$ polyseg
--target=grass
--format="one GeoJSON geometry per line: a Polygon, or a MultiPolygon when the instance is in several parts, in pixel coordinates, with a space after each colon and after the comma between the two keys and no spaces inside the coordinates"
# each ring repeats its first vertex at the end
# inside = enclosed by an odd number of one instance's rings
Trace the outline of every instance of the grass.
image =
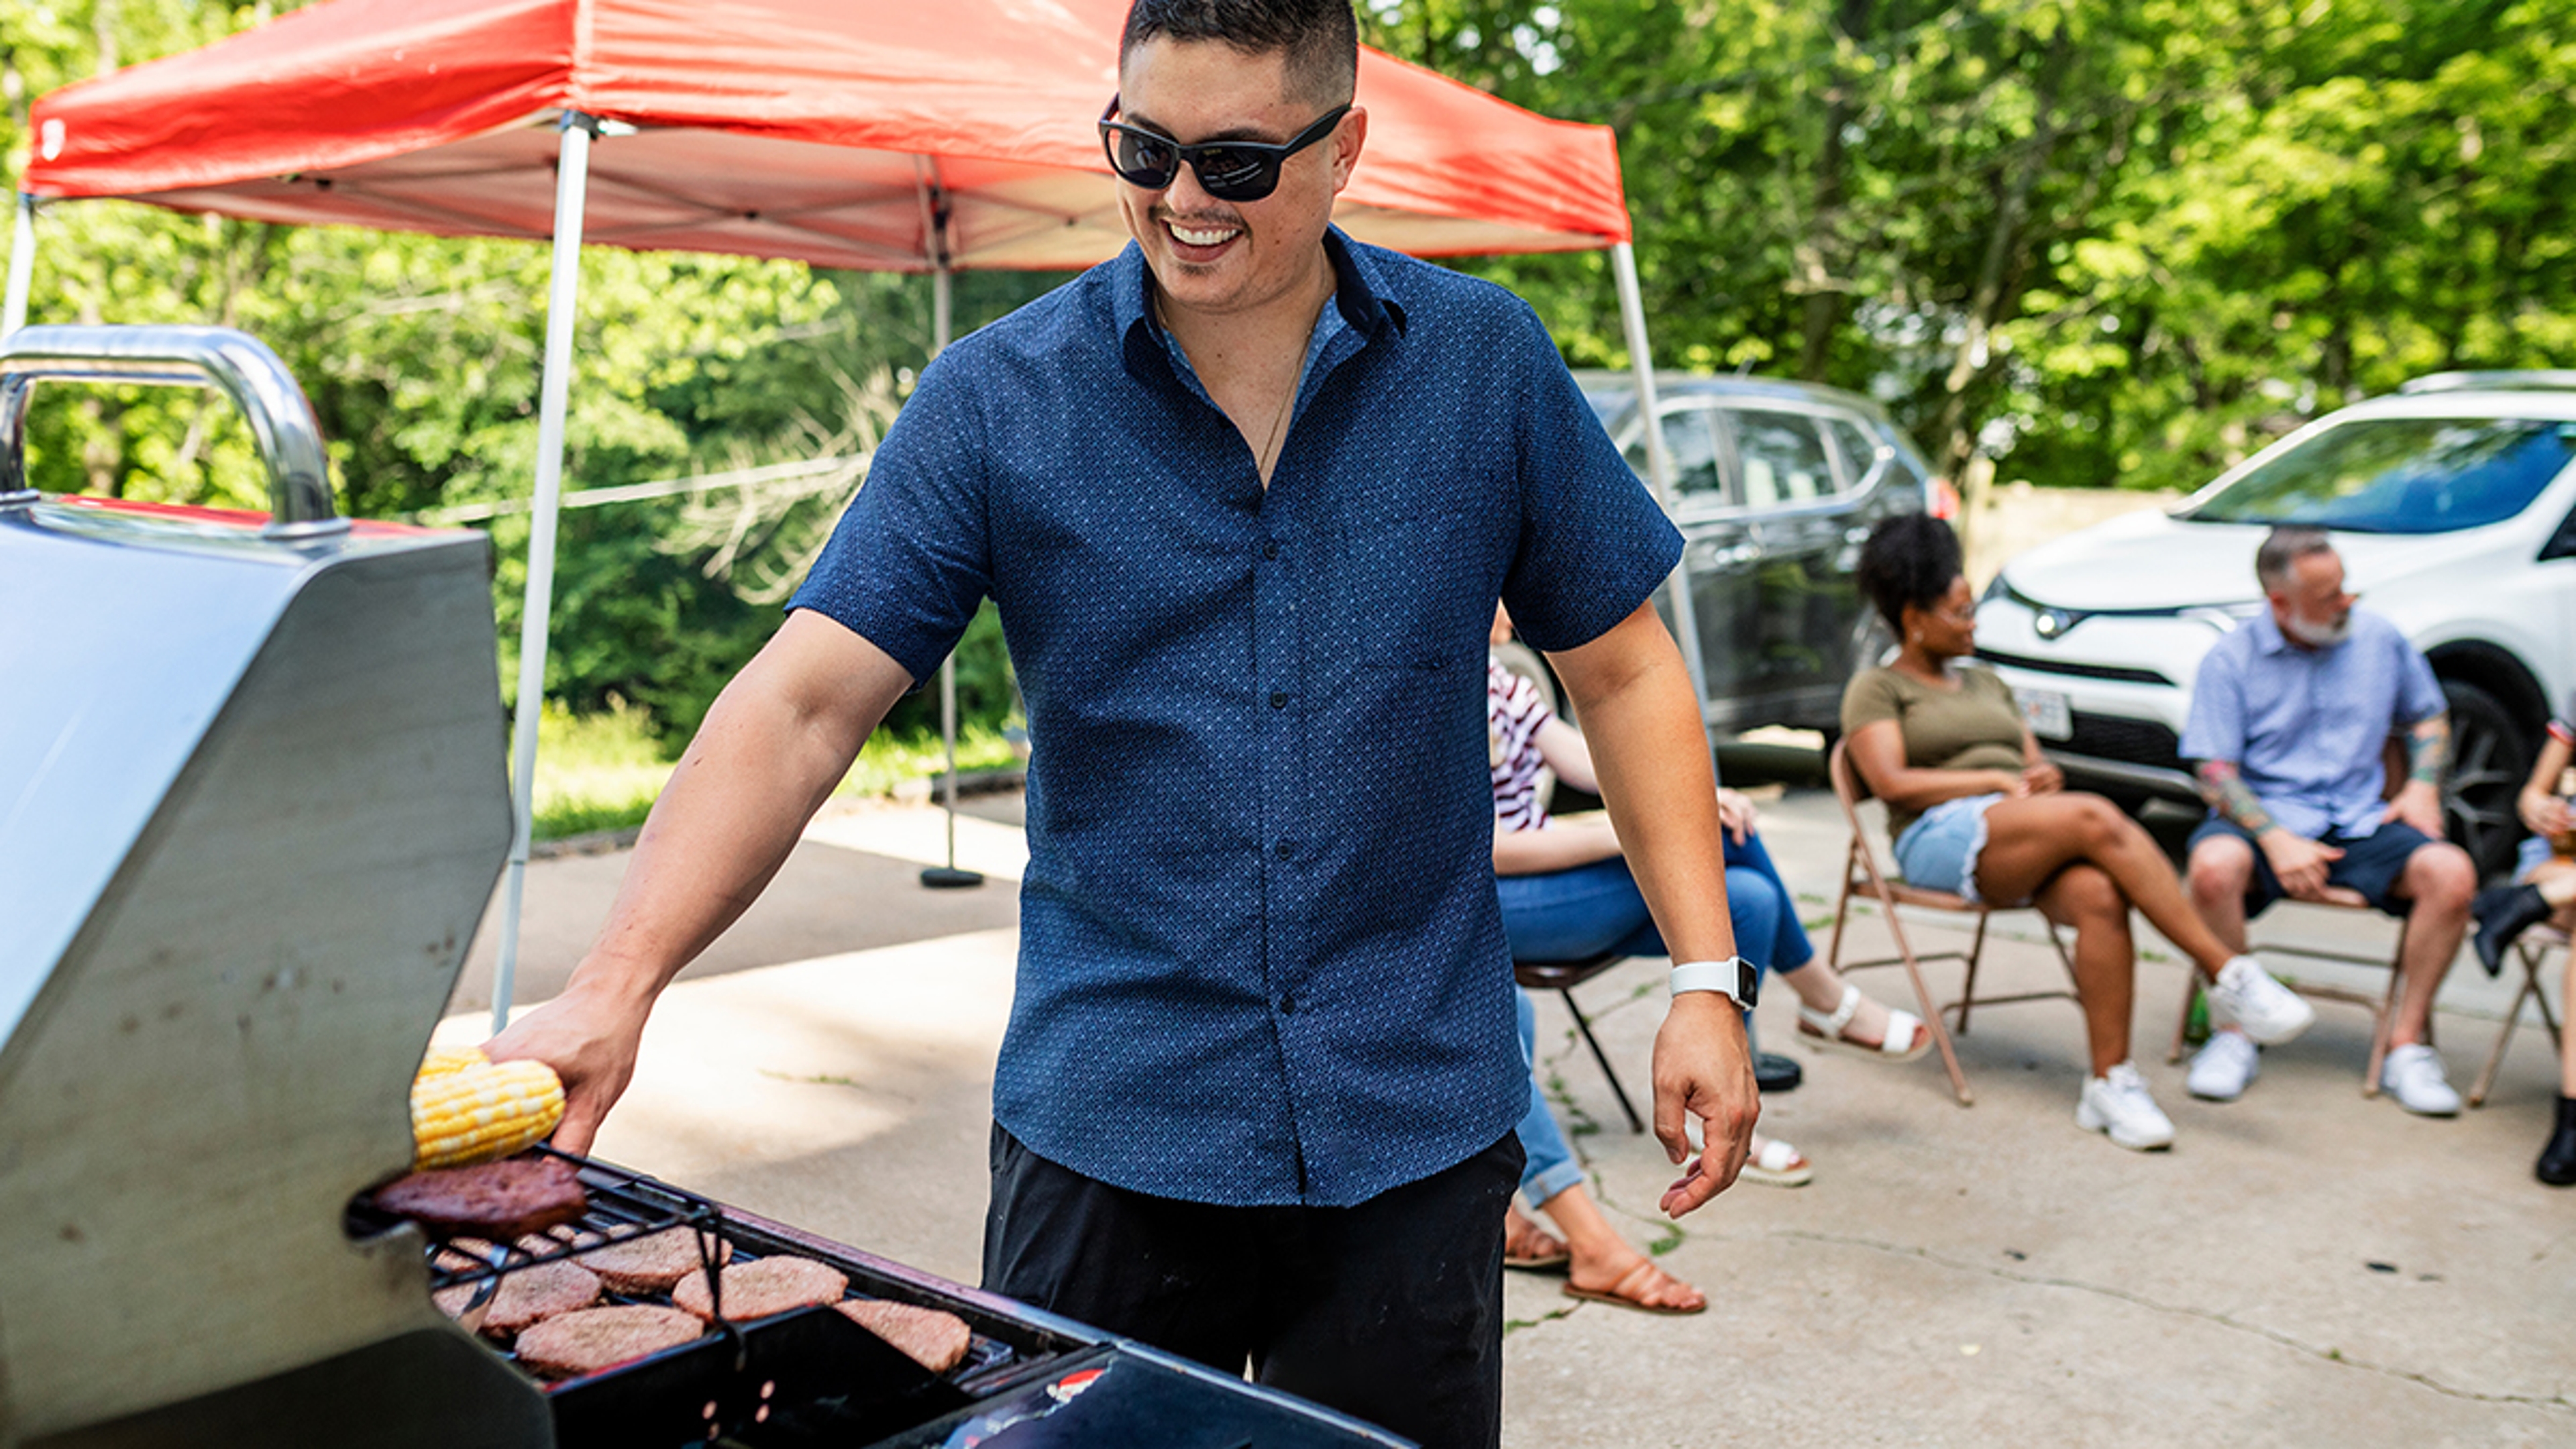
{"type": "MultiPolygon", "coordinates": [[[[604,713],[577,715],[550,704],[541,723],[534,806],[533,838],[543,840],[640,826],[671,774],[675,761],[665,757],[643,710],[622,704],[604,713]]],[[[944,767],[944,750],[935,732],[905,736],[880,735],[871,739],[835,794],[846,799],[888,795],[906,781],[936,776],[944,767]]],[[[995,729],[969,727],[959,738],[958,761],[961,772],[1004,767],[1015,762],[1009,745],[995,729]]]]}

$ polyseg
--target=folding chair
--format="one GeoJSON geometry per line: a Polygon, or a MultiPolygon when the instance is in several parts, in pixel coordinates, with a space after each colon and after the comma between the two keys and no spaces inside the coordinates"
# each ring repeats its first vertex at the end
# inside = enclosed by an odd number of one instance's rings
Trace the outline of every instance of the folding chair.
{"type": "MultiPolygon", "coordinates": [[[[1837,740],[1828,757],[1828,773],[1851,834],[1827,957],[1828,968],[1848,972],[1902,964],[1962,1106],[1974,1101],[1943,1018],[1955,1010],[1958,1034],[1967,1033],[1971,1007],[2077,997],[2072,988],[1979,998],[1974,992],[1990,917],[1998,909],[1956,894],[1908,885],[1881,868],[1860,817],[1859,806],[1869,798],[1867,788],[1847,757],[1847,742],[1837,740]],[[1898,906],[1975,916],[1974,936],[1968,949],[1919,954],[1910,944],[1898,906]],[[1899,954],[1888,958],[1846,963],[1839,957],[1850,906],[1856,896],[1878,905],[1899,954]],[[1961,960],[1966,968],[1959,1000],[1935,1007],[1921,970],[1923,962],[1961,960]]],[[[2042,915],[2044,929],[2072,981],[2075,968],[2055,924],[2042,915]]]]}
{"type": "Polygon", "coordinates": [[[1553,990],[1559,994],[1636,1134],[1644,1131],[1643,1121],[1635,1109],[1573,995],[1573,989],[1629,959],[1622,953],[1604,953],[1587,958],[1566,962],[1514,961],[1515,983],[1530,991],[1553,990]]]}
{"type": "Polygon", "coordinates": [[[2540,971],[2549,950],[2570,951],[2570,938],[2556,927],[2544,924],[2529,929],[2514,948],[2525,975],[2484,1067],[2468,1097],[2470,1107],[2482,1106],[2511,1040],[2519,1024],[2524,1000],[2535,1002],[2554,1049],[2563,1050],[2562,1028],[2544,993],[2540,971]]]}
{"type": "MultiPolygon", "coordinates": [[[[2403,963],[2409,920],[2400,917],[2396,945],[2388,958],[2289,941],[2248,941],[2248,951],[2367,966],[2386,966],[2391,976],[2385,995],[2375,996],[2331,985],[2303,982],[2285,976],[2281,984],[2307,998],[2366,1007],[2373,1015],[2373,1036],[2362,1089],[2365,1098],[2378,1096],[2381,1067],[2389,1049],[2396,1007],[2403,985],[2403,963]]],[[[2274,907],[2307,906],[2330,910],[2374,910],[2358,892],[2334,886],[2319,900],[2307,901],[2285,898],[2274,907]]],[[[2193,1004],[2206,990],[2196,973],[2186,993],[2167,1063],[2179,1062],[2184,1054],[2193,1004]]],[[[2428,1018],[2427,1036],[2433,1029],[2428,1018]]]]}
{"type": "MultiPolygon", "coordinates": [[[[2386,966],[2391,974],[2388,989],[2381,998],[2330,985],[2304,983],[2283,977],[2282,984],[2308,998],[2362,1006],[2373,1013],[2373,1036],[2362,1088],[2365,1099],[2379,1095],[2381,1069],[2390,1046],[2396,1005],[2403,989],[2403,965],[2410,917],[2400,917],[2395,947],[2386,960],[2333,948],[2304,946],[2296,942],[2248,941],[2248,950],[2366,966],[2386,966]]],[[[2374,910],[2363,895],[2346,887],[2329,887],[2320,901],[2281,900],[2276,906],[2310,906],[2333,910],[2374,910]]],[[[2180,1062],[2185,1050],[2192,1008],[2205,989],[2196,972],[2184,997],[2167,1063],[2180,1062]]],[[[2393,801],[2407,779],[2408,764],[2402,741],[2392,737],[2385,750],[2387,781],[2382,798],[2393,801]]],[[[2433,1028],[2429,1015],[2426,1028],[2429,1043],[2433,1028]]]]}

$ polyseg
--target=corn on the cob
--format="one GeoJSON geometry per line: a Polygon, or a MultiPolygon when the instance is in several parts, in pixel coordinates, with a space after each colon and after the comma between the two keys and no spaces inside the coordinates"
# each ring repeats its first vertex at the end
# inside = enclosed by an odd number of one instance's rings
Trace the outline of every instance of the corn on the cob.
{"type": "Polygon", "coordinates": [[[477,1049],[432,1053],[416,1079],[410,1097],[416,1167],[425,1169],[465,1166],[510,1155],[543,1140],[563,1118],[564,1096],[559,1077],[541,1062],[522,1060],[492,1064],[477,1049]]]}
{"type": "Polygon", "coordinates": [[[454,1074],[469,1067],[489,1065],[488,1059],[478,1047],[464,1047],[432,1051],[425,1057],[417,1074],[417,1079],[422,1081],[454,1074]]]}

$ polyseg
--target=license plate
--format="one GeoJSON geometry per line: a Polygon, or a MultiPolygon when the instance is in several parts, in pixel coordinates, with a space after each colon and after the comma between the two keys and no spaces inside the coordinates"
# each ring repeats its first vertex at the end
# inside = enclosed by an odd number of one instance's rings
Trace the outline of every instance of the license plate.
{"type": "Polygon", "coordinates": [[[2070,698],[2063,692],[2041,689],[2016,689],[2014,693],[2024,720],[2035,736],[2046,740],[2064,741],[2072,737],[2070,698]]]}

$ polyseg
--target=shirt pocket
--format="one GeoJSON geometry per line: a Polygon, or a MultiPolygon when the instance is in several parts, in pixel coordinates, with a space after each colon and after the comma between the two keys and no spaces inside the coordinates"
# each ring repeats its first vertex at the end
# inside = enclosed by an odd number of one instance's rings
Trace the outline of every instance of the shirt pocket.
{"type": "Polygon", "coordinates": [[[1481,662],[1495,602],[1481,545],[1482,533],[1471,519],[1455,512],[1421,509],[1406,513],[1359,517],[1340,533],[1328,569],[1331,596],[1328,617],[1352,659],[1364,667],[1432,673],[1462,671],[1481,662]]]}

